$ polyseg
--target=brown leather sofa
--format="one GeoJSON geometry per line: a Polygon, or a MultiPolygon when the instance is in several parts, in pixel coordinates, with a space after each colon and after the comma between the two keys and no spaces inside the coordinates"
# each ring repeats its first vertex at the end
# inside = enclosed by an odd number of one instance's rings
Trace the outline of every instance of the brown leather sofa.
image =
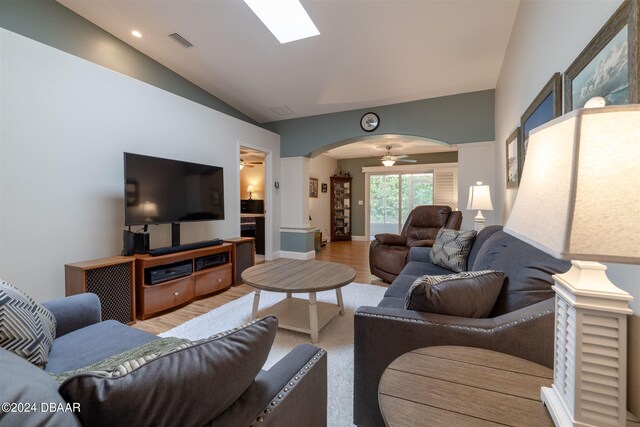
{"type": "Polygon", "coordinates": [[[418,206],[410,213],[404,225],[400,235],[387,233],[377,234],[370,245],[369,258],[370,269],[371,273],[379,277],[385,282],[390,283],[398,276],[407,263],[409,248],[414,247],[432,247],[438,231],[442,227],[459,230],[462,220],[462,212],[454,211],[448,206],[431,205],[433,206],[418,206]]]}

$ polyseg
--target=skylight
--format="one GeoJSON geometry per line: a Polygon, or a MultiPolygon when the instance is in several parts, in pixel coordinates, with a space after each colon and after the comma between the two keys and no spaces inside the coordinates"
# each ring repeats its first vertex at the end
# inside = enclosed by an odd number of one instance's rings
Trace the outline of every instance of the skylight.
{"type": "Polygon", "coordinates": [[[298,0],[244,0],[245,2],[277,39],[282,44],[318,35],[320,34],[318,30],[301,4],[298,0]]]}

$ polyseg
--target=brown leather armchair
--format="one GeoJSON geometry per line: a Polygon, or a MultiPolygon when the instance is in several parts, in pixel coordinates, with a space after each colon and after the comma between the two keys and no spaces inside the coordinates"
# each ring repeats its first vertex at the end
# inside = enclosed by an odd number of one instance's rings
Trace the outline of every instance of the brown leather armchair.
{"type": "Polygon", "coordinates": [[[400,235],[387,233],[377,234],[370,246],[369,256],[370,272],[390,284],[406,265],[409,248],[417,246],[432,246],[439,229],[443,227],[450,229],[459,229],[462,221],[462,213],[458,211],[453,212],[449,206],[418,206],[410,213],[404,225],[400,235]]]}

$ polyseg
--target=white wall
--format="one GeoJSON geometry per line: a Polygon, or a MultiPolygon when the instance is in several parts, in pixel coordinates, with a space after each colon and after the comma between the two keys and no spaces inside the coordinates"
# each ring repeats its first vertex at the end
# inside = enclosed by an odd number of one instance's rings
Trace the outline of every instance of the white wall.
{"type": "MultiPolygon", "coordinates": [[[[579,2],[558,0],[553,1],[521,0],[496,89],[496,176],[497,187],[496,198],[498,221],[505,222],[518,191],[505,189],[505,142],[509,135],[519,124],[519,118],[542,87],[555,72],[564,72],[571,63],[621,4],[622,0],[598,1],[583,0],[579,2]]],[[[640,415],[640,266],[630,266],[609,264],[609,276],[613,282],[633,295],[635,299],[632,304],[634,315],[631,320],[629,364],[629,385],[630,395],[629,408],[635,415],[640,415]]]]}
{"type": "Polygon", "coordinates": [[[458,208],[463,214],[462,230],[473,230],[475,226],[474,219],[478,211],[466,210],[470,186],[475,185],[478,180],[490,186],[491,197],[494,209],[493,211],[484,210],[482,213],[485,218],[485,226],[497,224],[495,217],[495,209],[502,207],[497,207],[495,195],[496,189],[495,168],[495,148],[494,141],[484,142],[461,144],[457,145],[458,151],[458,208]]]}
{"type": "MultiPolygon", "coordinates": [[[[239,145],[259,146],[273,153],[273,179],[279,179],[279,136],[201,105],[6,30],[0,28],[1,86],[2,90],[1,109],[0,174],[1,214],[0,275],[39,300],[64,296],[64,264],[79,261],[117,255],[121,252],[124,220],[123,195],[123,151],[215,165],[224,167],[226,220],[182,224],[182,242],[239,235],[239,145]]],[[[170,226],[150,226],[152,248],[170,244],[170,226]]],[[[280,248],[280,199],[277,190],[274,194],[274,248],[280,248]]]]}
{"type": "Polygon", "coordinates": [[[331,235],[330,230],[330,195],[329,191],[330,187],[330,178],[334,173],[337,168],[337,160],[324,155],[320,155],[311,159],[309,165],[309,178],[318,178],[318,198],[308,198],[309,202],[309,214],[312,219],[310,222],[312,226],[319,228],[323,234],[323,238],[330,240],[331,235]],[[326,193],[321,192],[322,183],[326,184],[328,189],[326,193]]]}
{"type": "Polygon", "coordinates": [[[307,202],[309,191],[309,158],[298,156],[296,157],[286,157],[281,159],[281,174],[280,191],[282,195],[281,202],[282,215],[281,222],[281,227],[302,229],[309,227],[309,207],[307,202]]]}

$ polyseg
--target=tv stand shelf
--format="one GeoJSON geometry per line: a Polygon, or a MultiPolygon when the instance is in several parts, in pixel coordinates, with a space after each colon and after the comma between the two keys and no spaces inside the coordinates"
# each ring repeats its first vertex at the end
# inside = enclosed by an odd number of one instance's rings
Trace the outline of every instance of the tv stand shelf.
{"type": "Polygon", "coordinates": [[[143,320],[167,310],[190,302],[198,298],[230,287],[233,283],[232,263],[234,252],[234,244],[224,243],[220,245],[159,256],[141,255],[135,255],[136,312],[137,318],[143,320]],[[190,261],[192,265],[192,273],[188,276],[178,278],[154,285],[145,284],[145,270],[151,268],[173,264],[181,261],[190,261]],[[198,258],[226,252],[228,262],[217,266],[196,271],[195,260],[198,258]]]}

